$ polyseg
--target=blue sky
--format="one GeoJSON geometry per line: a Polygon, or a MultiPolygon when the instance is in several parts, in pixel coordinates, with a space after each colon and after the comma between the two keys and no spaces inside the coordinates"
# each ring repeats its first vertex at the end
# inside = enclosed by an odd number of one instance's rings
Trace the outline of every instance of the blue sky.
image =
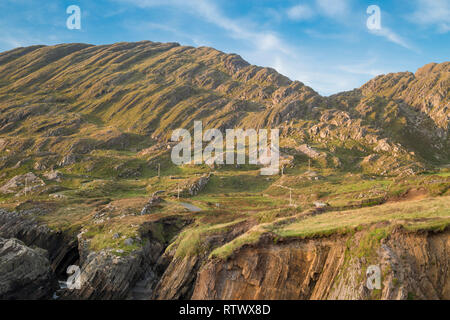
{"type": "Polygon", "coordinates": [[[292,79],[302,81],[323,95],[327,95],[358,87],[378,74],[402,71],[413,71],[430,62],[450,61],[450,0],[394,0],[390,1],[342,0],[116,0],[72,0],[68,1],[46,0],[0,0],[0,50],[4,51],[20,46],[74,42],[97,44],[146,40],[165,42],[178,42],[185,45],[213,47],[228,53],[237,53],[252,64],[272,67],[292,79]],[[70,5],[77,5],[82,9],[81,30],[69,30],[66,26],[66,8],[70,5]],[[371,32],[365,24],[369,16],[366,11],[369,5],[378,5],[381,10],[381,30],[371,32]]]}

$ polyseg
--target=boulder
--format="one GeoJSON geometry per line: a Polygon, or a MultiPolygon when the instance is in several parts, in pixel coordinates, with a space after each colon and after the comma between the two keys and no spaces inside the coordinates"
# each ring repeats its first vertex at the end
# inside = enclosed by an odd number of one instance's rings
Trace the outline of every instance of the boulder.
{"type": "Polygon", "coordinates": [[[209,181],[211,176],[211,174],[206,174],[208,175],[203,175],[203,176],[195,180],[192,184],[188,186],[187,191],[188,192],[190,196],[195,196],[205,188],[209,181]]]}
{"type": "Polygon", "coordinates": [[[49,260],[47,257],[47,251],[40,249],[33,249],[28,247],[23,243],[16,239],[6,239],[0,238],[0,299],[6,300],[25,299],[46,299],[51,298],[53,293],[57,287],[57,282],[52,272],[49,260]]]}
{"type": "Polygon", "coordinates": [[[130,246],[134,244],[134,240],[132,238],[128,238],[124,240],[124,245],[126,246],[130,246]]]}
{"type": "Polygon", "coordinates": [[[47,179],[51,181],[55,181],[60,182],[62,179],[62,175],[59,171],[55,170],[57,171],[52,171],[44,174],[43,176],[47,179]]]}
{"type": "Polygon", "coordinates": [[[73,153],[70,153],[63,157],[63,158],[58,164],[58,166],[62,167],[71,165],[77,162],[78,161],[78,157],[77,155],[73,153]]]}
{"type": "Polygon", "coordinates": [[[164,201],[163,199],[157,196],[153,196],[145,205],[141,211],[140,215],[150,214],[154,208],[160,207],[160,203],[164,201]]]}
{"type": "Polygon", "coordinates": [[[314,201],[314,206],[318,209],[323,209],[329,207],[329,204],[323,202],[317,201],[315,203],[314,201]]]}
{"type": "Polygon", "coordinates": [[[294,148],[298,151],[304,154],[310,158],[315,159],[326,156],[326,154],[319,152],[305,144],[294,148]]]}

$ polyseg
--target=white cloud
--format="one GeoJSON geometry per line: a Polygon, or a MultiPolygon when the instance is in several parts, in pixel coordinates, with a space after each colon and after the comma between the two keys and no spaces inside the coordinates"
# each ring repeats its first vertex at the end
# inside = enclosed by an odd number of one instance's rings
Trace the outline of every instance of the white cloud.
{"type": "Polygon", "coordinates": [[[26,45],[24,42],[18,39],[12,37],[6,36],[2,36],[0,42],[1,43],[2,43],[9,49],[20,47],[22,47],[26,45]]]}
{"type": "Polygon", "coordinates": [[[410,16],[410,20],[415,23],[426,26],[434,26],[437,28],[438,32],[445,33],[450,31],[450,0],[416,0],[417,7],[414,13],[410,16]]]}
{"type": "Polygon", "coordinates": [[[386,27],[383,27],[379,30],[370,30],[371,33],[385,38],[389,41],[396,44],[408,49],[413,50],[414,50],[412,46],[405,40],[400,36],[393,31],[386,27]]]}
{"type": "Polygon", "coordinates": [[[316,5],[317,3],[318,8],[324,15],[335,18],[340,18],[345,16],[349,14],[351,9],[350,8],[349,0],[316,0],[316,5]]]}
{"type": "Polygon", "coordinates": [[[358,75],[364,75],[372,77],[375,77],[382,74],[385,74],[386,72],[373,66],[377,64],[377,59],[371,59],[362,63],[347,65],[337,65],[336,69],[344,72],[353,74],[358,75]]]}
{"type": "Polygon", "coordinates": [[[441,33],[446,33],[450,31],[450,23],[448,24],[444,23],[440,25],[439,24],[438,31],[441,33]]]}
{"type": "MultiPolygon", "coordinates": [[[[205,0],[167,0],[163,1],[155,0],[116,0],[123,2],[131,3],[141,7],[164,6],[172,6],[207,22],[218,27],[226,32],[228,36],[234,39],[242,40],[243,46],[238,45],[240,55],[253,64],[271,67],[291,79],[300,81],[322,94],[328,95],[359,86],[367,77],[351,70],[337,69],[325,63],[321,64],[313,53],[309,54],[297,46],[285,43],[281,37],[271,30],[263,29],[254,21],[243,20],[226,16],[213,2],[205,0]]],[[[342,1],[340,7],[328,8],[324,14],[335,15],[346,14],[342,8],[347,7],[342,1]]],[[[177,29],[165,28],[169,31],[176,33],[177,29]]],[[[322,5],[328,1],[321,0],[322,5]]],[[[288,12],[283,11],[284,16],[288,12]]]]}
{"type": "Polygon", "coordinates": [[[195,15],[199,16],[208,22],[219,27],[224,30],[229,32],[230,37],[247,41],[255,46],[260,50],[275,50],[287,54],[291,53],[291,48],[278,37],[275,32],[267,31],[257,31],[253,30],[248,26],[244,26],[244,22],[230,18],[221,13],[219,9],[211,1],[205,0],[191,0],[187,1],[183,0],[119,0],[117,1],[131,3],[141,7],[166,6],[173,6],[184,9],[195,15]]]}
{"type": "Polygon", "coordinates": [[[310,19],[311,18],[315,15],[314,11],[308,5],[300,4],[287,9],[287,15],[289,19],[297,21],[306,20],[310,19]]]}
{"type": "Polygon", "coordinates": [[[179,38],[187,39],[197,46],[210,46],[210,43],[198,36],[197,35],[183,32],[166,24],[162,24],[149,22],[141,23],[136,23],[134,20],[133,23],[126,22],[126,27],[134,30],[137,32],[142,31],[147,29],[150,30],[160,30],[174,35],[179,38]]]}

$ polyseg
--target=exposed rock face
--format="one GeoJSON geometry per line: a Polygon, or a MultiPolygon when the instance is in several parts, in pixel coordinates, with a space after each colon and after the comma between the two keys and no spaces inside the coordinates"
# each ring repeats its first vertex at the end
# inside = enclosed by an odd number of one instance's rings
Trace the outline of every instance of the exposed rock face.
{"type": "MultiPolygon", "coordinates": [[[[18,92],[13,98],[4,93],[4,102],[0,108],[0,131],[2,138],[0,149],[11,155],[21,155],[26,148],[32,153],[49,152],[55,157],[48,163],[38,163],[34,170],[46,170],[57,165],[64,167],[85,161],[92,150],[108,148],[119,150],[130,148],[137,138],[144,139],[151,135],[156,145],[167,147],[172,131],[181,127],[191,130],[195,119],[223,131],[228,128],[279,128],[283,133],[280,139],[295,136],[299,145],[308,144],[323,150],[336,149],[326,153],[327,158],[334,158],[334,168],[346,162],[360,162],[363,157],[374,153],[387,155],[374,164],[367,164],[362,168],[369,173],[382,174],[374,168],[383,167],[389,170],[420,172],[426,164],[446,163],[450,160],[449,108],[449,62],[424,66],[414,74],[410,72],[384,75],[375,78],[359,89],[324,98],[299,81],[293,81],[271,69],[251,65],[238,56],[223,53],[212,48],[194,48],[172,43],[159,43],[144,41],[135,43],[120,43],[104,46],[68,44],[19,48],[0,54],[0,75],[4,83],[2,92],[18,92]],[[76,75],[63,72],[68,63],[77,71],[76,75]],[[82,119],[80,113],[97,115],[99,119],[82,119]],[[96,129],[87,138],[85,129],[91,126],[96,129]],[[109,63],[115,64],[118,68],[102,68],[109,63]],[[361,153],[356,160],[351,154],[356,152],[361,153]],[[56,91],[58,98],[41,98],[51,96],[56,91]],[[92,67],[100,71],[92,76],[92,67]],[[195,109],[189,107],[195,99],[195,109]]],[[[115,163],[119,176],[124,178],[141,177],[141,168],[122,168],[121,164],[115,163]]],[[[4,162],[7,166],[23,165],[23,159],[9,159],[15,163],[4,162]]],[[[157,151],[148,145],[143,146],[147,152],[157,151]]]]}
{"type": "Polygon", "coordinates": [[[189,186],[188,191],[191,196],[197,195],[200,191],[204,189],[209,181],[210,177],[210,174],[203,176],[197,180],[189,186]]]}
{"type": "Polygon", "coordinates": [[[447,255],[450,245],[449,233],[433,234],[406,234],[398,231],[382,243],[376,254],[376,259],[369,262],[362,258],[352,257],[346,245],[348,238],[296,240],[274,244],[272,239],[266,239],[255,246],[244,247],[226,261],[210,261],[199,271],[192,299],[368,299],[372,298],[391,299],[450,299],[450,262],[447,255]],[[382,289],[377,293],[366,288],[365,269],[372,264],[379,265],[382,273],[382,289]]]}
{"type": "Polygon", "coordinates": [[[26,246],[20,241],[16,239],[7,239],[0,238],[0,299],[46,299],[51,297],[57,285],[56,279],[54,278],[50,263],[46,255],[46,251],[41,249],[32,249],[26,246]]]}
{"type": "Polygon", "coordinates": [[[139,252],[128,255],[122,257],[110,251],[93,252],[88,253],[86,257],[82,256],[81,260],[80,289],[66,290],[62,295],[62,299],[101,299],[105,300],[114,299],[125,299],[136,282],[142,273],[141,265],[144,256],[158,256],[159,251],[163,248],[157,246],[150,248],[151,247],[144,248],[143,252],[139,252]]]}
{"type": "MultiPolygon", "coordinates": [[[[61,299],[88,299],[99,300],[136,298],[134,295],[137,286],[147,288],[148,292],[144,297],[149,299],[156,284],[160,279],[156,270],[159,266],[158,261],[168,243],[162,239],[157,239],[152,232],[144,231],[142,236],[148,238],[143,247],[128,254],[121,254],[116,250],[112,250],[90,251],[88,242],[83,239],[82,233],[78,235],[80,259],[79,266],[81,270],[80,277],[81,290],[64,290],[61,295],[61,299]]],[[[168,218],[167,220],[157,221],[163,225],[162,229],[164,233],[179,232],[178,228],[182,228],[188,222],[183,220],[179,221],[179,225],[172,219],[168,218]]]]}
{"type": "Polygon", "coordinates": [[[6,194],[15,193],[19,193],[32,192],[36,190],[45,186],[44,181],[31,172],[21,175],[15,176],[4,185],[0,188],[0,192],[6,194]]]}
{"type": "MultiPolygon", "coordinates": [[[[199,270],[202,270],[203,265],[208,258],[208,251],[195,255],[180,256],[176,254],[176,249],[165,252],[158,261],[157,270],[159,270],[159,279],[151,297],[153,299],[167,300],[168,299],[190,299],[192,295],[198,276],[199,270]]],[[[202,244],[202,247],[209,248],[217,247],[223,245],[247,231],[254,224],[247,222],[243,222],[234,226],[227,234],[218,236],[212,235],[206,238],[202,244]]]]}
{"type": "Polygon", "coordinates": [[[169,192],[170,195],[175,196],[180,195],[180,197],[189,197],[197,195],[200,192],[206,187],[210,179],[211,175],[212,174],[206,174],[199,177],[192,178],[182,182],[171,190],[169,192]]]}
{"type": "Polygon", "coordinates": [[[194,286],[197,273],[202,261],[205,257],[192,256],[178,257],[163,256],[158,262],[160,268],[164,268],[164,272],[159,279],[152,295],[147,298],[163,300],[180,299],[189,299],[192,294],[192,290],[194,286]]]}
{"type": "Polygon", "coordinates": [[[77,159],[79,158],[76,154],[72,153],[69,153],[69,154],[63,157],[63,159],[57,164],[61,167],[68,166],[73,164],[76,163],[77,159]]]}
{"type": "Polygon", "coordinates": [[[308,156],[310,158],[316,159],[324,155],[309,147],[309,146],[305,144],[296,148],[296,150],[301,152],[308,156]]]}
{"type": "Polygon", "coordinates": [[[144,207],[141,211],[140,215],[150,214],[154,208],[156,208],[160,206],[160,203],[164,201],[161,197],[155,196],[153,196],[144,207]]]}
{"type": "Polygon", "coordinates": [[[54,181],[61,182],[62,178],[62,174],[58,171],[51,171],[49,172],[44,174],[44,177],[49,180],[52,181],[54,181]]]}
{"type": "Polygon", "coordinates": [[[60,232],[54,231],[36,220],[32,215],[37,213],[34,211],[11,212],[0,209],[0,237],[7,238],[16,238],[22,241],[29,246],[35,246],[47,250],[52,268],[57,275],[64,274],[68,266],[77,262],[78,258],[77,241],[73,238],[60,232]]]}
{"type": "MultiPolygon", "coordinates": [[[[274,241],[271,235],[266,235],[256,244],[243,246],[224,261],[208,257],[210,249],[199,254],[182,256],[176,254],[176,246],[170,250],[165,250],[173,234],[177,234],[189,221],[184,221],[177,225],[174,220],[162,220],[163,228],[143,230],[141,236],[148,238],[143,247],[123,256],[116,250],[91,251],[80,233],[78,243],[79,261],[70,260],[67,241],[31,219],[27,219],[25,213],[13,213],[1,211],[0,236],[8,234],[3,228],[35,244],[46,245],[50,249],[52,264],[64,274],[68,264],[80,265],[81,271],[81,290],[59,290],[60,299],[264,299],[450,299],[450,263],[448,256],[450,245],[449,232],[433,233],[408,233],[401,229],[395,231],[378,244],[369,243],[366,254],[361,255],[361,244],[367,231],[361,231],[352,236],[346,235],[315,239],[295,239],[274,241]],[[382,290],[369,290],[366,286],[366,270],[369,265],[378,265],[381,270],[382,290]],[[62,248],[53,248],[47,241],[56,245],[63,244],[62,248]],[[157,230],[167,234],[161,238],[157,230]],[[14,229],[13,221],[19,226],[14,229]]],[[[49,261],[41,249],[30,249],[18,240],[0,240],[0,283],[21,283],[12,289],[12,285],[0,285],[1,298],[48,298],[53,289],[54,274],[49,261]],[[20,266],[17,278],[22,280],[14,282],[11,273],[5,281],[6,266],[16,265],[20,266]],[[31,277],[38,279],[28,286],[25,267],[32,265],[31,277]],[[50,283],[50,287],[44,286],[44,279],[50,283]]],[[[244,223],[233,228],[225,235],[207,237],[203,244],[205,248],[215,248],[229,242],[250,228],[250,224],[244,223]]]]}

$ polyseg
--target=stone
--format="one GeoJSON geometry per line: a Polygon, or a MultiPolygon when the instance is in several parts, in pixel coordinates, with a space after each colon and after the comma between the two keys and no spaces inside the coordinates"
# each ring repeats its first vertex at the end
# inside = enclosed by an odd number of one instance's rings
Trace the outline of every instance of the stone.
{"type": "Polygon", "coordinates": [[[6,194],[16,193],[21,191],[25,191],[29,192],[41,187],[45,186],[44,181],[31,172],[25,174],[16,176],[11,179],[5,184],[0,188],[0,192],[6,194]]]}
{"type": "Polygon", "coordinates": [[[14,299],[43,299],[50,298],[55,290],[57,285],[56,279],[51,269],[49,260],[47,257],[47,251],[38,248],[34,249],[28,247],[22,242],[16,239],[6,239],[0,238],[0,299],[4,299],[9,300],[14,299]]]}
{"type": "Polygon", "coordinates": [[[63,159],[57,164],[61,167],[68,166],[74,164],[78,159],[78,157],[73,153],[69,153],[69,154],[63,157],[63,159]]]}
{"type": "Polygon", "coordinates": [[[139,214],[144,215],[151,213],[154,208],[160,207],[160,202],[161,204],[164,200],[161,198],[157,196],[153,196],[145,205],[139,214]]]}
{"type": "Polygon", "coordinates": [[[132,238],[128,238],[124,240],[124,245],[129,246],[133,245],[134,241],[132,238]]]}
{"type": "Polygon", "coordinates": [[[330,206],[326,203],[318,201],[316,201],[315,203],[314,201],[314,206],[319,209],[322,209],[327,207],[330,206]]]}
{"type": "Polygon", "coordinates": [[[47,180],[61,182],[62,178],[62,174],[58,171],[56,170],[54,171],[53,171],[46,173],[43,175],[47,180]]]}
{"type": "Polygon", "coordinates": [[[189,195],[194,196],[196,195],[205,188],[210,179],[211,175],[212,174],[208,174],[201,177],[195,181],[189,186],[187,192],[188,190],[189,195]]]}
{"type": "Polygon", "coordinates": [[[309,158],[316,159],[320,157],[321,157],[321,153],[320,153],[314,149],[305,144],[294,148],[298,151],[308,156],[309,158]]]}

